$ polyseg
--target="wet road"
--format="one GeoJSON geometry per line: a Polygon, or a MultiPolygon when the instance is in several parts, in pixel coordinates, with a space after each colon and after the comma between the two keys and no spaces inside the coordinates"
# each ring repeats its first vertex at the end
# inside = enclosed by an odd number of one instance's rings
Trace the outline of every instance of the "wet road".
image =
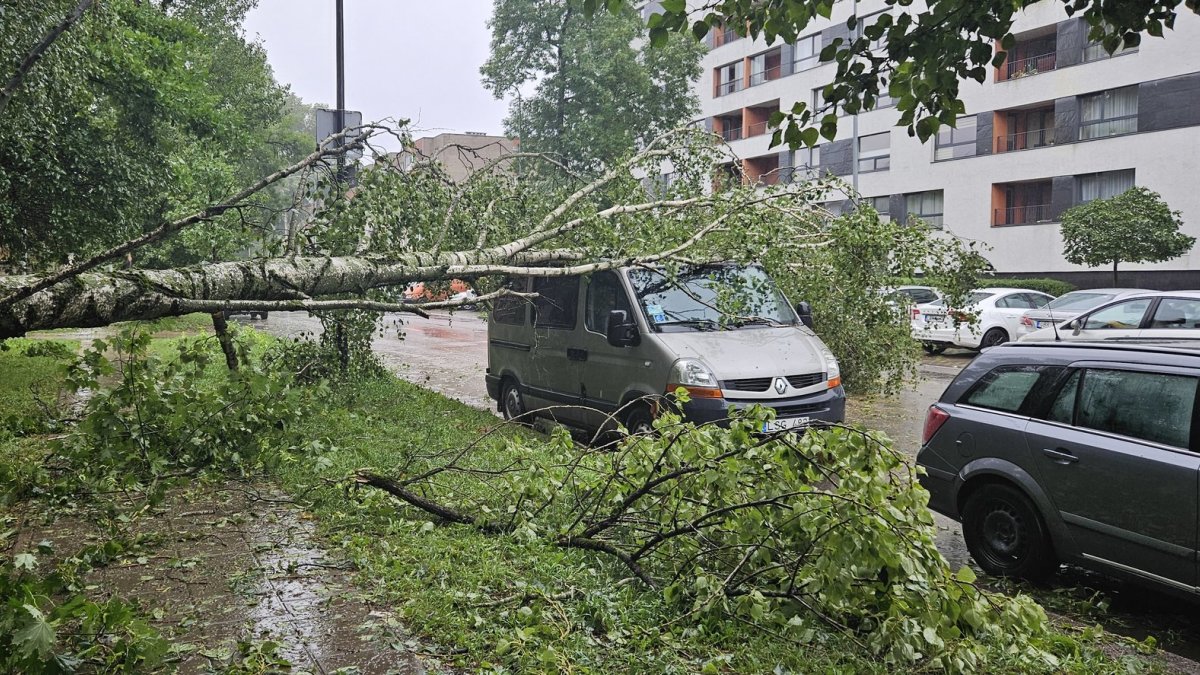
{"type": "MultiPolygon", "coordinates": [[[[1168,669],[1200,673],[1200,619],[1200,610],[1187,602],[1073,568],[1065,568],[1050,588],[1021,587],[1050,609],[1087,625],[1099,623],[1107,630],[1141,639],[1153,634],[1164,649],[1191,661],[1174,657],[1168,669]],[[1097,607],[1094,600],[1102,598],[1106,607],[1097,607]]],[[[442,312],[425,319],[403,315],[387,315],[383,332],[374,339],[374,349],[388,367],[400,377],[480,409],[495,411],[495,403],[487,396],[483,376],[487,363],[486,322],[476,313],[460,312],[453,314],[442,312]]],[[[926,411],[962,367],[970,363],[976,352],[952,350],[935,357],[925,357],[913,388],[889,398],[854,398],[848,402],[847,419],[884,432],[910,457],[916,457],[926,411]]],[[[303,313],[273,313],[267,322],[237,318],[283,338],[320,332],[319,322],[303,313]]],[[[954,569],[971,563],[958,523],[935,513],[938,529],[938,547],[954,569]]]]}

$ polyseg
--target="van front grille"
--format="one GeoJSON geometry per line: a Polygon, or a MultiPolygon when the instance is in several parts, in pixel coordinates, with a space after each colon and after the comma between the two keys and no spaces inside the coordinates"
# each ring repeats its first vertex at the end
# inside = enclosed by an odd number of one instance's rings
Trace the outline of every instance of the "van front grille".
{"type": "Polygon", "coordinates": [[[806,404],[775,407],[776,415],[780,418],[801,415],[821,411],[827,407],[825,403],[814,403],[812,404],[806,404]]]}
{"type": "Polygon", "coordinates": [[[791,386],[798,389],[815,385],[825,380],[825,373],[821,372],[789,376],[787,379],[791,386]]]}
{"type": "Polygon", "coordinates": [[[761,377],[759,378],[750,378],[729,380],[723,381],[723,388],[737,391],[758,392],[764,392],[770,387],[774,379],[773,377],[761,377]]]}

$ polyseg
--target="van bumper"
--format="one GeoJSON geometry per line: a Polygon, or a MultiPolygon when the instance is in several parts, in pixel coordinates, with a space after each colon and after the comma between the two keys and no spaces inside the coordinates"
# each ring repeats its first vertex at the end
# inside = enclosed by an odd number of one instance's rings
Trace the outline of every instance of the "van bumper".
{"type": "Polygon", "coordinates": [[[820,393],[783,399],[692,399],[683,405],[683,414],[687,420],[697,424],[714,423],[724,426],[728,424],[730,409],[745,409],[755,404],[768,408],[775,409],[777,418],[807,417],[818,423],[839,423],[845,420],[845,393],[843,387],[839,386],[820,393]]]}

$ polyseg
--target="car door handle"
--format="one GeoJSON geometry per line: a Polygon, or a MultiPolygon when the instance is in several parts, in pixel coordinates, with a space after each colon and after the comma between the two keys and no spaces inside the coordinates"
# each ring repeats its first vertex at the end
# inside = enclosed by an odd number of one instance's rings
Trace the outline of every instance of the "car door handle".
{"type": "Polygon", "coordinates": [[[569,360],[576,361],[586,361],[588,357],[588,351],[583,349],[573,348],[567,348],[567,356],[569,360]]]}
{"type": "Polygon", "coordinates": [[[1064,465],[1076,463],[1080,460],[1070,452],[1062,448],[1056,449],[1051,449],[1047,448],[1042,450],[1042,453],[1056,463],[1064,465]]]}

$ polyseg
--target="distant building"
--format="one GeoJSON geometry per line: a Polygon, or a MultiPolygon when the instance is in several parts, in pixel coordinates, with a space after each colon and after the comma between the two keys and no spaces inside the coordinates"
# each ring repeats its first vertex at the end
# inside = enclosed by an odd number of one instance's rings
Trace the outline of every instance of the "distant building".
{"type": "Polygon", "coordinates": [[[453,182],[461,182],[473,173],[491,163],[517,151],[520,142],[516,139],[471,132],[461,134],[449,133],[414,139],[409,147],[393,156],[393,164],[406,171],[415,164],[423,162],[438,162],[453,182]]]}

